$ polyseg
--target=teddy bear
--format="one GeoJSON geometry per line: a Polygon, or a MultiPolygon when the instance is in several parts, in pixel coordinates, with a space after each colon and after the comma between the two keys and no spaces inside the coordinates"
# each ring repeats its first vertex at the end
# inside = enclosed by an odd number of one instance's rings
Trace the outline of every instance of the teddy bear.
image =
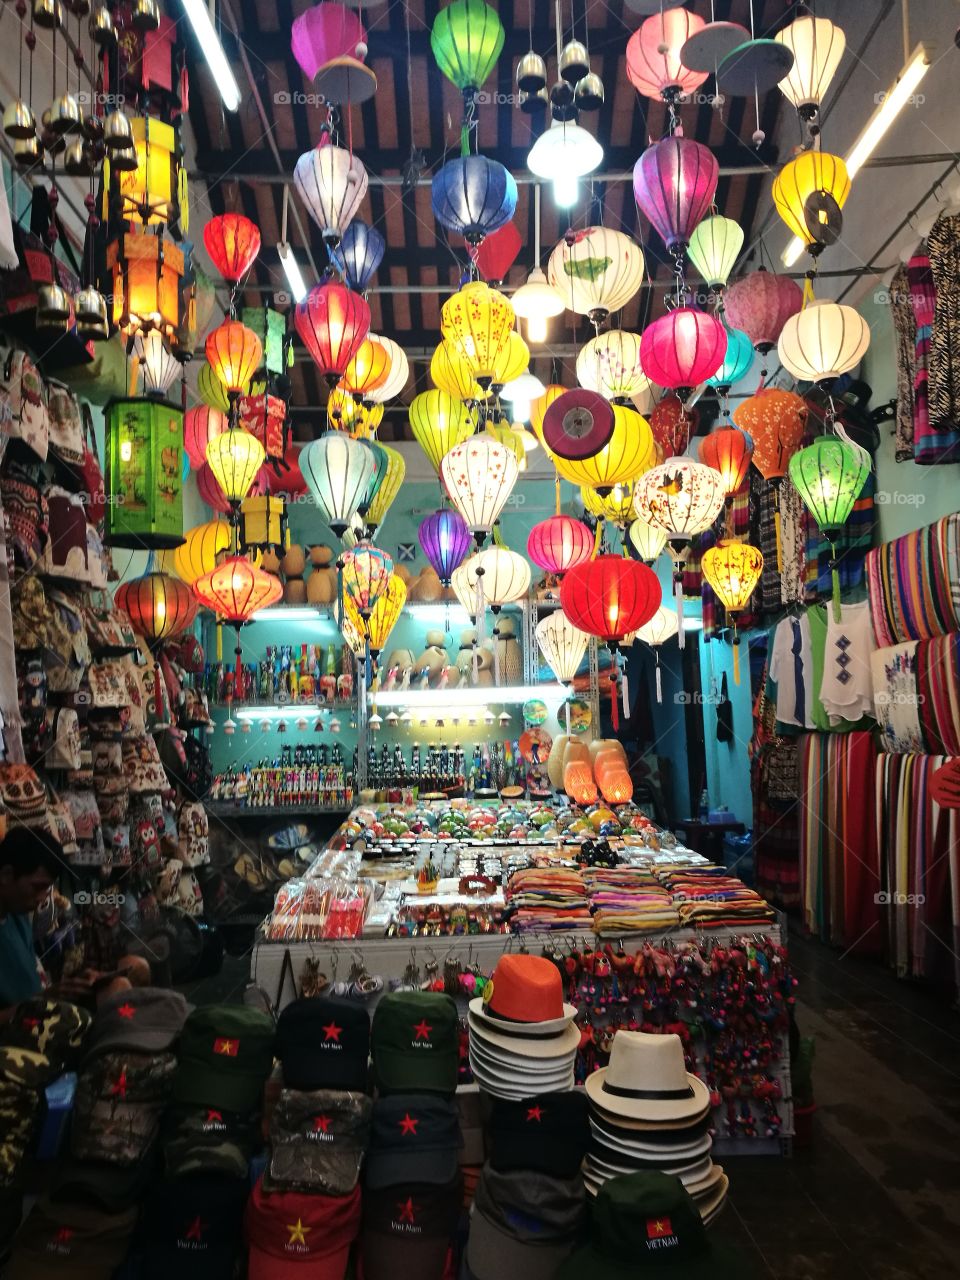
{"type": "Polygon", "coordinates": [[[315,545],[309,548],[312,569],[306,582],[306,599],[311,604],[331,605],[335,600],[337,591],[336,570],[332,567],[333,551],[325,545],[315,545]]]}
{"type": "Polygon", "coordinates": [[[496,659],[494,668],[499,670],[499,683],[506,685],[517,685],[523,682],[523,658],[521,646],[516,636],[514,620],[501,614],[497,616],[494,628],[494,639],[496,659]]]}
{"type": "Polygon", "coordinates": [[[283,602],[289,605],[303,605],[307,600],[306,585],[303,576],[307,564],[303,547],[297,544],[292,544],[285,553],[280,562],[280,567],[285,579],[283,602]]]}

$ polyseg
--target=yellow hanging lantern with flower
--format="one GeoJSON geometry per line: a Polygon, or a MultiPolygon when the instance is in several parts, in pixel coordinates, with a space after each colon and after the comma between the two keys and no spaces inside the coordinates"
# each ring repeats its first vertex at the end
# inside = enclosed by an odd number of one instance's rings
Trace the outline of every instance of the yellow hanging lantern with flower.
{"type": "Polygon", "coordinates": [[[759,581],[763,567],[763,554],[753,545],[726,538],[704,552],[701,558],[701,569],[704,577],[730,616],[733,632],[733,666],[735,683],[740,684],[739,657],[739,636],[737,632],[736,614],[744,609],[759,581]]]}
{"type": "Polygon", "coordinates": [[[514,312],[506,296],[481,281],[471,281],[450,297],[443,306],[441,313],[441,331],[444,338],[450,341],[461,356],[482,388],[488,388],[493,381],[503,349],[508,345],[515,320],[514,312]]]}

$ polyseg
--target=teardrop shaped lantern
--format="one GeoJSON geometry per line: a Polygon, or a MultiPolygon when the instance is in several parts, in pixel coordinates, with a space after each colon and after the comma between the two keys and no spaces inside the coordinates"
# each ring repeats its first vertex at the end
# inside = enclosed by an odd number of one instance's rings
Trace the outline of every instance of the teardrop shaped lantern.
{"type": "Polygon", "coordinates": [[[561,608],[552,612],[538,622],[535,631],[538,646],[559,683],[568,684],[575,678],[585,655],[590,636],[570,620],[561,608]]]}
{"type": "Polygon", "coordinates": [[[247,273],[259,253],[261,245],[261,234],[256,224],[242,214],[226,213],[212,217],[204,226],[203,237],[204,245],[214,265],[225,281],[234,285],[247,273]]]}
{"type": "Polygon", "coordinates": [[[486,434],[475,435],[450,449],[443,457],[440,464],[440,478],[452,503],[462,516],[479,546],[502,511],[515,485],[519,472],[519,461],[514,451],[486,434]]]}
{"type": "Polygon", "coordinates": [[[730,285],[724,295],[725,318],[730,325],[745,332],[757,350],[764,355],[776,345],[784,325],[789,317],[800,311],[803,300],[802,290],[795,281],[786,276],[776,274],[761,268],[730,285]]]}
{"type": "Polygon", "coordinates": [[[364,521],[372,537],[382,523],[396,498],[404,481],[406,470],[405,460],[400,452],[384,444],[379,444],[380,449],[387,455],[387,466],[374,496],[364,516],[364,521]]]}
{"type": "Polygon", "coordinates": [[[210,333],[205,341],[205,356],[211,368],[230,396],[238,396],[244,394],[252,376],[263,361],[263,347],[256,333],[238,321],[228,319],[210,333]]]}
{"type": "Polygon", "coordinates": [[[642,519],[636,518],[629,524],[628,535],[631,543],[641,560],[650,563],[657,559],[666,545],[667,533],[663,527],[651,524],[642,519]]]}
{"type": "MultiPolygon", "coordinates": [[[[229,412],[230,406],[230,399],[226,388],[208,362],[204,361],[198,369],[197,384],[198,393],[203,403],[225,414],[229,412]]],[[[248,386],[243,388],[241,395],[246,394],[248,386]]]]}
{"type": "Polygon", "coordinates": [[[473,434],[473,422],[468,411],[461,401],[455,399],[447,392],[436,389],[418,394],[410,404],[409,413],[410,426],[414,437],[439,475],[443,458],[453,447],[462,443],[473,434]]]}
{"type": "Polygon", "coordinates": [[[485,392],[476,381],[471,368],[459,351],[451,342],[444,339],[437,346],[431,359],[429,372],[431,380],[436,388],[450,395],[455,399],[470,402],[478,402],[484,398],[485,392]]]}
{"type": "Polygon", "coordinates": [[[591,531],[583,522],[565,515],[558,514],[534,525],[527,539],[527,554],[534,563],[548,574],[561,575],[577,565],[591,558],[594,550],[594,536],[591,531]]]}
{"type": "Polygon", "coordinates": [[[469,367],[480,386],[486,388],[491,384],[501,353],[508,343],[515,319],[513,311],[506,296],[480,281],[472,281],[465,285],[445,302],[441,311],[441,331],[444,338],[450,341],[469,367]]]}
{"type": "Polygon", "coordinates": [[[542,395],[536,398],[531,404],[530,425],[541,445],[543,444],[543,423],[545,415],[551,404],[564,395],[567,389],[561,385],[552,383],[547,385],[542,395]]]}
{"type": "Polygon", "coordinates": [[[388,639],[404,608],[408,593],[406,583],[395,571],[390,577],[386,587],[377,598],[369,617],[365,623],[365,632],[369,639],[372,657],[377,658],[386,646],[388,639]]]}
{"type": "Polygon", "coordinates": [[[765,387],[741,402],[732,414],[734,423],[751,437],[753,444],[752,462],[764,480],[776,480],[785,474],[789,460],[801,444],[806,426],[807,407],[802,397],[793,392],[773,387],[765,387]]]}
{"type": "Polygon", "coordinates": [[[717,387],[723,395],[727,395],[734,384],[746,376],[752,366],[755,357],[754,348],[749,338],[743,331],[731,328],[724,323],[727,341],[726,349],[723,360],[716,373],[706,380],[709,385],[717,387]]]}
{"type": "Polygon", "coordinates": [[[390,357],[387,348],[373,335],[367,335],[345,368],[339,384],[340,388],[361,400],[366,399],[370,393],[385,383],[389,374],[390,357]]]}
{"type": "Polygon", "coordinates": [[[342,555],[343,566],[342,573],[343,590],[363,619],[367,618],[380,595],[386,590],[394,567],[392,558],[385,552],[364,541],[342,555]]]}
{"type": "Polygon", "coordinates": [[[191,624],[197,613],[198,603],[189,586],[180,580],[165,573],[155,571],[119,585],[115,593],[115,602],[128,616],[135,632],[146,640],[150,648],[154,649],[165,640],[179,634],[191,624]]]}
{"type": "Polygon", "coordinates": [[[725,497],[730,498],[739,491],[748,473],[753,450],[753,441],[748,434],[736,427],[719,427],[700,440],[698,450],[700,461],[718,472],[721,478],[725,497]]]}
{"type": "Polygon", "coordinates": [[[633,173],[634,194],[638,206],[654,227],[669,251],[674,253],[688,244],[695,229],[708,212],[715,196],[719,174],[718,162],[708,147],[682,136],[671,135],[648,147],[636,162],[633,173]]]}
{"type": "Polygon", "coordinates": [[[653,647],[659,646],[678,634],[679,628],[679,623],[676,612],[661,605],[652,618],[634,633],[634,640],[639,640],[653,647]]]}
{"type": "MultiPolygon", "coordinates": [[[[505,279],[510,268],[518,257],[523,241],[514,221],[507,221],[496,230],[485,235],[482,243],[471,256],[479,274],[486,281],[496,283],[505,279]]],[[[515,296],[511,295],[512,305],[515,296]]]]}
{"type": "Polygon", "coordinates": [[[690,235],[687,247],[687,255],[709,288],[718,289],[725,287],[744,243],[744,231],[734,220],[718,215],[713,215],[700,222],[690,235]]]}
{"type": "Polygon", "coordinates": [[[490,234],[510,221],[516,208],[518,194],[515,179],[501,163],[481,155],[466,155],[446,162],[434,175],[431,186],[431,201],[434,217],[446,230],[462,236],[470,245],[477,246],[490,234]]]}
{"type": "Polygon", "coordinates": [[[823,534],[833,541],[847,521],[869,475],[870,467],[864,451],[832,435],[819,436],[811,445],[794,454],[789,463],[790,478],[823,534]]]}
{"type": "Polygon", "coordinates": [[[736,614],[745,608],[760,579],[764,562],[762,553],[756,548],[746,543],[733,540],[721,540],[717,545],[706,550],[701,557],[701,570],[704,578],[731,617],[733,633],[733,671],[735,684],[740,684],[739,646],[736,614]]]}
{"type": "Polygon", "coordinates": [[[622,529],[633,517],[633,505],[634,481],[621,484],[616,484],[608,491],[600,491],[589,486],[580,486],[580,497],[586,512],[599,520],[606,520],[622,529]]]}
{"type": "Polygon", "coordinates": [[[381,233],[355,217],[342,235],[339,249],[340,257],[344,265],[346,281],[351,289],[362,293],[366,291],[383,258],[386,245],[381,233]]]}
{"type": "Polygon", "coordinates": [[[662,9],[647,18],[628,40],[626,50],[626,68],[628,79],[640,93],[647,97],[674,103],[682,96],[693,92],[708,79],[708,73],[694,72],[684,66],[680,54],[685,43],[705,27],[705,19],[684,8],[662,9]]]}
{"type": "Polygon", "coordinates": [[[314,221],[321,230],[324,243],[337,246],[362,202],[367,190],[368,176],[365,167],[355,154],[327,141],[300,156],[294,170],[294,184],[314,221]]]}
{"type": "Polygon", "coordinates": [[[584,345],[578,355],[576,363],[577,380],[582,387],[599,393],[609,400],[627,402],[644,393],[652,384],[642,368],[640,349],[641,341],[639,334],[614,328],[599,334],[584,345]]]}
{"type": "Polygon", "coordinates": [[[500,394],[506,386],[520,378],[528,370],[530,359],[530,352],[526,343],[516,330],[510,330],[507,342],[502,348],[494,366],[490,390],[496,394],[500,394]]]}
{"type": "Polygon", "coordinates": [[[609,228],[595,226],[579,231],[569,231],[550,254],[547,273],[549,282],[556,290],[568,309],[588,316],[597,326],[610,313],[620,309],[639,291],[644,279],[644,260],[641,248],[630,237],[609,228]]]}
{"type": "Polygon", "coordinates": [[[313,288],[303,302],[296,305],[294,325],[329,387],[336,385],[350,361],[368,334],[370,326],[370,310],[366,301],[357,293],[336,282],[328,281],[313,288]]]}
{"type": "Polygon", "coordinates": [[[277,603],[283,595],[283,588],[279,578],[254,567],[245,557],[231,556],[209,573],[199,578],[193,585],[193,590],[201,604],[215,612],[221,619],[239,629],[259,610],[277,603]]]}
{"type": "Polygon", "coordinates": [[[339,432],[329,432],[302,448],[299,464],[307,486],[325,521],[338,537],[342,537],[366,496],[375,468],[374,456],[363,444],[339,432]]]}
{"type": "Polygon", "coordinates": [[[187,411],[184,423],[184,447],[193,466],[198,469],[206,460],[206,450],[209,443],[227,430],[229,426],[229,420],[224,412],[201,404],[187,411]]]}
{"type": "Polygon", "coordinates": [[[216,567],[219,558],[233,546],[233,530],[229,522],[216,519],[193,527],[186,532],[184,542],[172,552],[173,568],[180,579],[189,586],[216,567]]]}
{"type": "Polygon", "coordinates": [[[786,225],[815,255],[838,238],[841,229],[839,215],[849,194],[851,184],[844,161],[839,157],[818,150],[803,152],[783,167],[773,182],[772,193],[777,211],[786,225]]]}
{"type": "Polygon", "coordinates": [[[330,391],[327,401],[327,425],[329,430],[342,431],[357,440],[372,439],[383,417],[384,409],[382,404],[360,402],[338,385],[330,391]]]}
{"type": "Polygon", "coordinates": [[[139,364],[145,395],[161,398],[165,396],[175,380],[182,374],[183,366],[170,349],[162,335],[158,330],[153,329],[146,332],[139,332],[134,335],[132,346],[133,352],[139,364]]]}
{"type": "Polygon", "coordinates": [[[582,459],[566,459],[551,453],[550,456],[559,475],[575,485],[585,485],[604,491],[634,480],[655,462],[655,447],[649,423],[635,409],[614,403],[614,430],[606,445],[591,457],[582,459]]]}
{"type": "Polygon", "coordinates": [[[617,555],[604,555],[570,570],[564,577],[560,590],[560,599],[563,612],[575,626],[615,649],[627,634],[635,631],[652,617],[661,602],[662,592],[657,575],[646,565],[617,555]]]}
{"type": "Polygon", "coordinates": [[[441,72],[463,92],[473,95],[488,78],[504,45],[505,33],[496,10],[482,0],[455,0],[439,10],[434,20],[430,37],[431,50],[441,72]]]}
{"type": "Polygon", "coordinates": [[[419,526],[418,535],[421,547],[429,563],[435,571],[444,587],[449,586],[454,572],[463,562],[471,546],[471,535],[466,523],[459,512],[449,509],[441,509],[426,517],[419,526]]]}
{"type": "Polygon", "coordinates": [[[802,14],[775,36],[776,40],[787,47],[794,55],[794,63],[789,75],[778,83],[784,95],[797,109],[802,119],[810,121],[816,116],[822,99],[840,63],[845,47],[845,36],[842,29],[827,19],[802,14]]]}
{"type": "Polygon", "coordinates": [[[727,341],[726,331],[722,323],[715,315],[688,307],[680,307],[665,314],[646,327],[641,338],[641,360],[644,371],[655,384],[675,390],[684,398],[697,386],[715,373],[723,362],[727,341]]]}
{"type": "Polygon", "coordinates": [[[232,428],[212,439],[207,445],[206,460],[225,497],[232,506],[236,506],[247,496],[265,459],[265,451],[259,440],[247,431],[237,428],[232,428]]]}
{"type": "Polygon", "coordinates": [[[778,342],[778,355],[783,364],[798,380],[819,383],[837,377],[858,366],[870,345],[870,326],[854,308],[829,301],[814,300],[785,323],[778,342]]]}
{"type": "Polygon", "coordinates": [[[382,405],[395,398],[403,391],[409,376],[409,365],[406,355],[400,346],[392,339],[383,335],[376,335],[376,340],[387,352],[389,360],[389,371],[383,384],[368,391],[364,399],[376,405],[382,405]]]}

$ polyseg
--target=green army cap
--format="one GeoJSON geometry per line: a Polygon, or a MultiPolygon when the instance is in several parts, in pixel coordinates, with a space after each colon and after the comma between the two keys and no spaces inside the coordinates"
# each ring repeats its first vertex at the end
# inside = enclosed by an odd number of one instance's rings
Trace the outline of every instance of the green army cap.
{"type": "Polygon", "coordinates": [[[456,1005],[451,997],[437,992],[403,991],[387,993],[379,1002],[374,1013],[371,1037],[375,1080],[381,1092],[425,1091],[452,1095],[457,1088],[459,1059],[459,1023],[456,1005]]]}

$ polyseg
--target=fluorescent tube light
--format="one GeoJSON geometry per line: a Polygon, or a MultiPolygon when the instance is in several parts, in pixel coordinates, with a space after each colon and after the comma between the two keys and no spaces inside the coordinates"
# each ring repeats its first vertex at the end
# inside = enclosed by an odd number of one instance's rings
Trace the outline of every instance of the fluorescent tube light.
{"type": "Polygon", "coordinates": [[[204,0],[183,0],[184,8],[191,23],[200,46],[227,110],[234,112],[238,110],[241,99],[239,87],[228,62],[204,0]]]}
{"type": "Polygon", "coordinates": [[[318,607],[276,606],[271,606],[255,612],[251,617],[250,621],[255,622],[275,621],[294,622],[317,622],[321,617],[318,607]]]}
{"type": "Polygon", "coordinates": [[[392,706],[416,708],[420,707],[433,709],[440,705],[453,708],[485,705],[489,703],[521,703],[534,698],[562,701],[567,695],[566,687],[554,682],[534,685],[496,688],[471,686],[455,689],[415,689],[372,692],[368,693],[368,701],[379,708],[392,706]]]}
{"type": "Polygon", "coordinates": [[[289,245],[284,242],[280,242],[277,247],[279,255],[293,299],[296,303],[300,303],[306,298],[308,290],[297,262],[289,245]]]}

